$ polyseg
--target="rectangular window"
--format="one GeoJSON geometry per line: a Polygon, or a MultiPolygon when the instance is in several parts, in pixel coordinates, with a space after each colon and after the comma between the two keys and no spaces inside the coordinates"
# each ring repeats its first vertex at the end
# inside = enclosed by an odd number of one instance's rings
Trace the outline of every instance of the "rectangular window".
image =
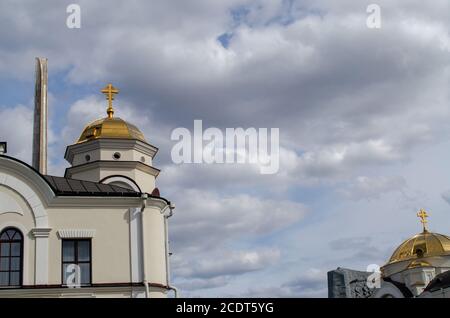
{"type": "Polygon", "coordinates": [[[91,239],[64,239],[62,242],[62,284],[69,286],[79,286],[77,285],[85,286],[91,284],[91,239]]]}

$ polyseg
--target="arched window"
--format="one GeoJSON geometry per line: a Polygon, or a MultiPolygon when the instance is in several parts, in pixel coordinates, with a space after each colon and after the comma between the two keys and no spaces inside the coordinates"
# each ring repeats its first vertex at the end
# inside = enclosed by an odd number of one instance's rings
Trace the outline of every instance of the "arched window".
{"type": "Polygon", "coordinates": [[[23,236],[21,232],[15,228],[10,227],[3,230],[0,234],[0,288],[6,287],[22,286],[23,249],[23,236]]]}

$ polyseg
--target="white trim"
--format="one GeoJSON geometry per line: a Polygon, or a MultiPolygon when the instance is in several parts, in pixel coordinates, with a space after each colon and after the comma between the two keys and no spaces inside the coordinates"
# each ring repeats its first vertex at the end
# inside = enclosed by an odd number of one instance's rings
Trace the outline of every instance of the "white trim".
{"type": "Polygon", "coordinates": [[[36,245],[35,262],[35,285],[44,285],[48,284],[48,275],[49,253],[49,239],[48,239],[51,229],[47,228],[36,228],[31,230],[31,232],[35,238],[36,245]]]}
{"type": "Polygon", "coordinates": [[[62,238],[92,238],[95,236],[96,230],[94,229],[61,229],[57,231],[59,237],[62,238]]]}
{"type": "Polygon", "coordinates": [[[98,160],[79,165],[66,168],[65,173],[65,177],[70,178],[75,174],[83,172],[90,171],[93,169],[105,168],[122,169],[136,169],[144,172],[156,177],[160,174],[160,170],[154,167],[142,162],[138,161],[131,161],[98,160]]]}
{"type": "Polygon", "coordinates": [[[36,222],[36,226],[41,227],[47,227],[48,221],[47,214],[44,208],[43,201],[47,204],[54,198],[54,192],[44,178],[37,173],[31,168],[24,163],[12,159],[8,157],[0,156],[0,184],[10,188],[22,196],[28,204],[32,211],[36,222]],[[16,177],[17,174],[20,178],[16,177]]]}
{"type": "MultiPolygon", "coordinates": [[[[129,297],[140,297],[145,296],[145,291],[143,286],[113,286],[109,287],[94,287],[72,288],[35,288],[13,289],[0,289],[0,298],[45,298],[86,297],[114,297],[118,298],[129,297]]],[[[167,290],[163,288],[158,288],[151,288],[152,292],[160,294],[156,296],[165,297],[167,290]]]]}
{"type": "Polygon", "coordinates": [[[35,228],[31,230],[31,232],[35,238],[39,237],[43,237],[44,238],[49,237],[49,236],[51,229],[49,228],[35,228]]]}
{"type": "Polygon", "coordinates": [[[128,178],[121,176],[117,176],[109,176],[104,178],[102,182],[102,183],[106,184],[110,184],[115,185],[112,183],[117,182],[122,182],[130,186],[132,189],[133,190],[137,192],[141,192],[141,191],[135,183],[130,181],[128,178]]]}
{"type": "Polygon", "coordinates": [[[164,200],[162,199],[149,197],[146,201],[145,204],[146,207],[155,207],[159,209],[161,213],[162,210],[169,204],[164,200]]]}
{"type": "Polygon", "coordinates": [[[82,153],[91,151],[99,149],[120,149],[135,150],[140,152],[153,158],[156,154],[158,150],[155,146],[139,140],[127,139],[108,139],[104,138],[102,139],[98,139],[87,142],[77,144],[69,145],[66,149],[65,158],[71,165],[73,162],[73,160],[76,153],[82,153]]]}
{"type": "Polygon", "coordinates": [[[0,232],[2,232],[4,228],[10,227],[14,227],[18,229],[22,232],[23,238],[23,275],[22,279],[23,281],[23,285],[32,285],[32,282],[30,281],[29,274],[30,263],[29,256],[29,252],[30,240],[28,236],[29,231],[25,226],[20,223],[14,222],[5,222],[0,224],[0,232]]]}
{"type": "MultiPolygon", "coordinates": [[[[56,197],[49,203],[49,207],[55,207],[59,208],[70,207],[84,207],[92,209],[98,207],[107,207],[116,208],[120,207],[127,208],[131,206],[141,206],[141,199],[139,196],[133,197],[123,197],[101,196],[59,196],[61,197],[56,197]]],[[[64,208],[58,212],[65,213],[64,208]]],[[[106,209],[105,212],[110,213],[106,209]]]]}

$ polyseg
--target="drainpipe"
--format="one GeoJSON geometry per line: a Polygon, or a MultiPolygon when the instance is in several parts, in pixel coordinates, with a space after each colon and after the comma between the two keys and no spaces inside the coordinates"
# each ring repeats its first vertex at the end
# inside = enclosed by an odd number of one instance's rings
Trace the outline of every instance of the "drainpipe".
{"type": "Polygon", "coordinates": [[[145,249],[144,228],[144,218],[143,218],[145,206],[146,206],[146,201],[148,198],[148,194],[144,192],[141,196],[142,201],[141,212],[140,210],[141,224],[141,234],[142,254],[142,265],[143,279],[143,283],[145,287],[145,297],[149,299],[149,287],[147,278],[146,273],[146,254],[145,249]]]}
{"type": "Polygon", "coordinates": [[[165,243],[165,249],[166,271],[166,285],[169,290],[173,290],[175,298],[178,298],[179,293],[177,288],[173,286],[170,285],[170,273],[169,252],[169,247],[168,226],[168,218],[169,218],[173,215],[173,211],[176,207],[174,205],[170,203],[170,204],[166,205],[161,212],[162,215],[163,213],[164,219],[165,243]],[[168,214],[164,214],[167,209],[169,207],[170,211],[168,214]]]}

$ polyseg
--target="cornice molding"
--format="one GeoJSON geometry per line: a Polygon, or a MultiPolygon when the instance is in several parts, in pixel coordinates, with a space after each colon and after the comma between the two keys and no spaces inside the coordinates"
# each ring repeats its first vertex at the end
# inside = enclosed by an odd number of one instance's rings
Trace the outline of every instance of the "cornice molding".
{"type": "Polygon", "coordinates": [[[99,149],[120,149],[135,150],[147,155],[148,155],[153,159],[157,152],[158,152],[158,148],[152,145],[139,140],[127,139],[114,139],[98,139],[85,142],[79,144],[75,144],[67,146],[64,158],[70,163],[72,163],[75,154],[80,153],[87,152],[99,149]]]}
{"type": "Polygon", "coordinates": [[[92,238],[95,236],[96,230],[94,229],[61,229],[57,231],[59,237],[62,238],[92,238]]]}
{"type": "Polygon", "coordinates": [[[99,196],[59,196],[55,197],[49,205],[50,208],[57,207],[85,207],[89,208],[102,207],[121,208],[140,207],[142,204],[142,199],[139,197],[121,197],[99,196]]]}
{"type": "MultiPolygon", "coordinates": [[[[89,286],[78,288],[73,288],[63,287],[60,285],[25,285],[20,288],[0,289],[0,297],[13,297],[17,298],[22,297],[86,297],[115,293],[126,293],[131,295],[132,292],[145,292],[145,286],[141,283],[127,283],[123,284],[119,283],[111,283],[109,284],[93,284],[93,286],[89,286]]],[[[169,290],[168,286],[156,283],[148,283],[151,291],[165,292],[169,290]]]]}
{"type": "MultiPolygon", "coordinates": [[[[51,186],[45,178],[37,171],[26,163],[15,158],[9,157],[4,155],[0,155],[0,184],[8,187],[22,195],[25,199],[29,201],[35,194],[47,204],[54,198],[55,194],[51,186]],[[28,180],[24,183],[23,179],[28,180]],[[4,175],[2,172],[3,169],[4,175]]],[[[33,207],[37,202],[28,203],[33,207]]]]}
{"type": "Polygon", "coordinates": [[[31,230],[32,235],[36,238],[42,237],[40,238],[45,238],[49,237],[51,230],[51,228],[35,228],[31,230]]]}
{"type": "Polygon", "coordinates": [[[165,200],[157,198],[149,197],[146,201],[145,207],[156,207],[162,211],[168,204],[165,200]]]}
{"type": "Polygon", "coordinates": [[[147,173],[155,177],[159,176],[160,170],[158,169],[138,161],[102,160],[94,161],[82,164],[82,165],[66,168],[65,177],[70,178],[73,174],[90,170],[94,168],[121,168],[136,169],[147,173]]]}

